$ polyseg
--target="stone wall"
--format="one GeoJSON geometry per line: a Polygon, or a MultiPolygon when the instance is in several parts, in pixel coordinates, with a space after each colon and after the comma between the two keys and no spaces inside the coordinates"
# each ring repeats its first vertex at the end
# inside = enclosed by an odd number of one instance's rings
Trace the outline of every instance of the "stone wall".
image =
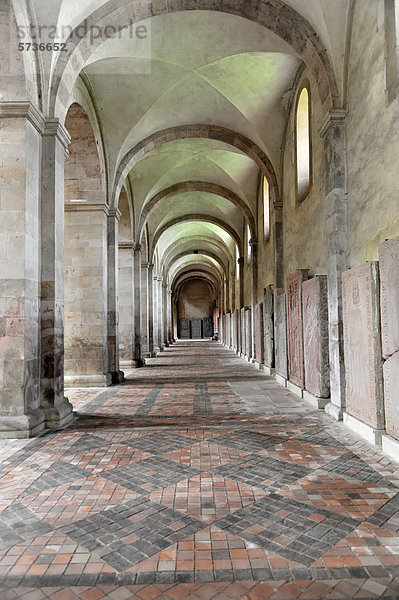
{"type": "Polygon", "coordinates": [[[214,301],[211,292],[210,287],[204,282],[200,280],[193,280],[184,283],[181,289],[178,305],[178,319],[185,318],[189,319],[194,318],[205,318],[211,316],[213,312],[214,301]]]}
{"type": "Polygon", "coordinates": [[[348,220],[350,255],[350,266],[355,267],[367,260],[376,260],[378,256],[378,245],[385,240],[399,235],[399,215],[398,211],[399,181],[393,160],[399,153],[399,140],[397,123],[399,122],[399,104],[396,99],[388,105],[385,90],[385,60],[384,51],[385,39],[384,16],[384,3],[373,0],[364,0],[355,3],[348,74],[347,123],[348,189],[348,220]]]}
{"type": "Polygon", "coordinates": [[[318,130],[325,115],[320,103],[317,89],[309,73],[305,71],[297,87],[298,92],[302,89],[301,81],[310,81],[310,98],[312,114],[311,123],[312,183],[308,197],[299,206],[296,200],[295,133],[295,117],[296,95],[293,99],[285,134],[283,149],[282,170],[283,226],[284,258],[284,277],[298,269],[309,269],[312,274],[327,273],[327,258],[325,234],[324,183],[325,174],[323,141],[320,137],[318,130]]]}

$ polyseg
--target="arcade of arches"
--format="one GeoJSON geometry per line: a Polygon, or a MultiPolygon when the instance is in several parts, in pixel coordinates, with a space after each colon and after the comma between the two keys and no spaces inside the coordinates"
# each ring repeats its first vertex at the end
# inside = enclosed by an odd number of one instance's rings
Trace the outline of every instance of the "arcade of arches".
{"type": "Polygon", "coordinates": [[[399,578],[399,336],[399,0],[0,0],[0,439],[0,520],[0,578],[8,578],[0,594],[6,600],[31,599],[224,598],[345,598],[398,597],[399,578]],[[8,445],[17,450],[5,460],[1,449],[8,445]]]}
{"type": "Polygon", "coordinates": [[[64,387],[107,386],[123,381],[124,372],[138,368],[178,338],[215,338],[267,372],[290,390],[397,456],[399,361],[398,182],[395,158],[398,154],[398,6],[396,0],[287,0],[211,1],[89,0],[54,2],[51,16],[40,0],[1,2],[5,60],[1,76],[0,125],[1,172],[0,237],[0,436],[27,437],[71,423],[72,407],[64,395],[64,387]],[[37,23],[56,26],[57,36],[45,40],[46,52],[32,52],[24,47],[38,40],[37,23]],[[51,46],[56,38],[63,50],[51,46]]]}

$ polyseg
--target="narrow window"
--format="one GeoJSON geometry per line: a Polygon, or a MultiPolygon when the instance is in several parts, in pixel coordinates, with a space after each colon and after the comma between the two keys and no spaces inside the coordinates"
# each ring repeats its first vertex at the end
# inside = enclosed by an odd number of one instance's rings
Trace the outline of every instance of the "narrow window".
{"type": "Polygon", "coordinates": [[[247,229],[247,254],[248,262],[250,262],[251,256],[251,243],[250,245],[251,237],[250,228],[248,224],[247,229]]]}
{"type": "Polygon", "coordinates": [[[263,215],[264,237],[265,241],[268,241],[270,233],[270,205],[269,184],[267,178],[263,176],[263,184],[262,188],[263,198],[263,215]]]}
{"type": "Polygon", "coordinates": [[[310,140],[310,105],[308,88],[304,87],[300,93],[297,105],[296,118],[296,152],[297,174],[297,197],[298,203],[302,202],[309,193],[310,185],[311,163],[310,140]]]}

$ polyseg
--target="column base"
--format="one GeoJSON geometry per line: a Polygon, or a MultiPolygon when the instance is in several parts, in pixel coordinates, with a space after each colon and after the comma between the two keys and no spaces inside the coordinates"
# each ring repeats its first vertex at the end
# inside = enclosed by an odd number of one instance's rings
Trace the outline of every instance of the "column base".
{"type": "Polygon", "coordinates": [[[330,401],[326,405],[324,409],[327,414],[333,419],[338,421],[342,420],[343,416],[343,412],[344,412],[342,407],[338,406],[330,401]]]}
{"type": "Polygon", "coordinates": [[[124,372],[120,370],[119,370],[115,372],[111,372],[112,384],[119,384],[123,382],[125,378],[124,376],[124,372]]]}
{"type": "Polygon", "coordinates": [[[119,363],[121,368],[124,369],[128,369],[135,368],[136,366],[136,364],[134,360],[120,360],[119,363]]]}
{"type": "Polygon", "coordinates": [[[41,408],[39,408],[34,410],[26,415],[14,416],[0,416],[0,438],[5,439],[24,439],[36,436],[45,430],[45,411],[41,408]]]}
{"type": "Polygon", "coordinates": [[[287,381],[286,386],[289,391],[298,397],[301,398],[303,397],[303,389],[298,386],[292,382],[288,380],[287,381]]]}
{"type": "Polygon", "coordinates": [[[283,387],[287,387],[287,379],[283,376],[278,373],[275,373],[274,377],[275,377],[276,382],[280,384],[283,387]]]}
{"type": "Polygon", "coordinates": [[[134,364],[136,368],[140,368],[145,367],[146,363],[144,358],[139,358],[134,360],[134,364]]]}
{"type": "Polygon", "coordinates": [[[346,426],[358,435],[363,438],[371,444],[380,446],[382,443],[382,434],[386,431],[382,429],[376,429],[354,417],[345,411],[343,414],[343,421],[346,426]]]}
{"type": "Polygon", "coordinates": [[[312,394],[306,390],[304,390],[303,393],[303,398],[307,403],[320,410],[326,409],[325,408],[325,406],[330,402],[330,398],[323,398],[317,397],[312,394]]]}
{"type": "Polygon", "coordinates": [[[46,421],[45,422],[47,428],[52,429],[60,429],[65,427],[69,425],[73,420],[73,406],[65,396],[63,400],[55,406],[49,407],[44,409],[46,421]]]}
{"type": "Polygon", "coordinates": [[[387,433],[385,431],[382,435],[382,450],[397,461],[399,460],[399,441],[387,433]]]}
{"type": "Polygon", "coordinates": [[[275,369],[270,367],[266,365],[263,365],[262,368],[265,373],[269,376],[272,376],[272,378],[275,374],[275,369]]]}
{"type": "Polygon", "coordinates": [[[65,376],[64,381],[65,387],[69,388],[92,387],[109,387],[112,383],[112,376],[110,372],[106,374],[86,375],[81,375],[65,376]]]}

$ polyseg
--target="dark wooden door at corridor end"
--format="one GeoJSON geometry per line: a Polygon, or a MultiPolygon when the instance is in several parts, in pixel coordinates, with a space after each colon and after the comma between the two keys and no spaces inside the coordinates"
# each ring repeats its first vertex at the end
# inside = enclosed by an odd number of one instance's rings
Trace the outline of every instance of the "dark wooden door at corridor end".
{"type": "Polygon", "coordinates": [[[213,337],[213,319],[210,317],[206,318],[181,319],[179,320],[180,330],[180,339],[201,339],[213,337]]]}

